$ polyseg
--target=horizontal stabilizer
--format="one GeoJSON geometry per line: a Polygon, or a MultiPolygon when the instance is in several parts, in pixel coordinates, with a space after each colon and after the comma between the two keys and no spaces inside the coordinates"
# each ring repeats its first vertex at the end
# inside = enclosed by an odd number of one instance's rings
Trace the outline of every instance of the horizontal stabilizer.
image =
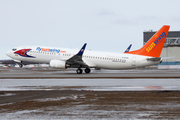
{"type": "Polygon", "coordinates": [[[148,61],[160,61],[161,59],[161,57],[155,57],[151,58],[147,58],[148,61]]]}
{"type": "Polygon", "coordinates": [[[172,57],[162,57],[163,60],[174,58],[174,56],[172,57]]]}

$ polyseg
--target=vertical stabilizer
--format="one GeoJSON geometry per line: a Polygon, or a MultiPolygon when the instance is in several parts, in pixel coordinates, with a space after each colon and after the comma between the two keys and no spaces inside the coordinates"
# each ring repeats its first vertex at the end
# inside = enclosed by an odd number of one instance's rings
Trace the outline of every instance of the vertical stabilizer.
{"type": "Polygon", "coordinates": [[[160,57],[162,49],[164,45],[166,38],[167,37],[170,26],[168,25],[164,25],[161,29],[154,34],[149,40],[141,49],[133,51],[127,52],[125,53],[128,54],[133,54],[146,56],[155,57],[160,57]]]}

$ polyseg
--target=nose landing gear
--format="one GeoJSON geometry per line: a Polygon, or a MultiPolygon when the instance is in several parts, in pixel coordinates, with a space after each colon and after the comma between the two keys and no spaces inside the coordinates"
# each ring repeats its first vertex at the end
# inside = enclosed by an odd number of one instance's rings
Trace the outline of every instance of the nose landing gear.
{"type": "Polygon", "coordinates": [[[23,64],[19,64],[19,67],[22,68],[23,66],[23,64]]]}

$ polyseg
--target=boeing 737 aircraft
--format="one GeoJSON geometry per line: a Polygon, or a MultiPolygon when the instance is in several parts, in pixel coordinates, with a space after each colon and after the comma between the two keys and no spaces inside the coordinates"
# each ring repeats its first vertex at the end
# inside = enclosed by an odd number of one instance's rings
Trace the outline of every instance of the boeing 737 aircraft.
{"type": "Polygon", "coordinates": [[[8,56],[16,60],[21,61],[35,62],[42,63],[49,63],[50,66],[56,68],[62,69],[71,68],[79,68],[75,71],[79,74],[80,74],[84,71],[80,68],[85,68],[85,73],[89,73],[91,72],[90,68],[94,68],[115,69],[128,69],[132,68],[141,67],[158,64],[162,62],[162,58],[160,56],[164,43],[168,34],[168,33],[170,26],[166,25],[165,25],[157,32],[156,32],[142,48],[138,50],[122,53],[102,52],[85,50],[86,46],[86,42],[83,46],[79,51],[75,49],[59,48],[53,48],[37,46],[30,46],[18,47],[14,48],[6,53],[8,56]]]}

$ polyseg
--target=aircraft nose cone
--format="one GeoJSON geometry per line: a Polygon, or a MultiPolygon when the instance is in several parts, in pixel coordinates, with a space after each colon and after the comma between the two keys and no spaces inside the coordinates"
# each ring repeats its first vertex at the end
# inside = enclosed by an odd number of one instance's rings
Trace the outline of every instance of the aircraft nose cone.
{"type": "Polygon", "coordinates": [[[10,57],[10,53],[12,52],[8,51],[7,50],[6,55],[10,57]]]}

